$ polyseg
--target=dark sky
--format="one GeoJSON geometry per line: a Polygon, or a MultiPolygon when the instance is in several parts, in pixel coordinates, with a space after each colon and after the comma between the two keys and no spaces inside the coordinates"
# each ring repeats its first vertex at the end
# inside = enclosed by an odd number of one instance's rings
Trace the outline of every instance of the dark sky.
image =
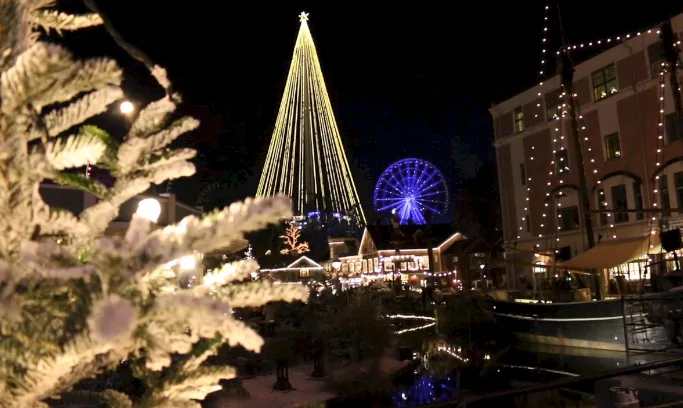
{"type": "MultiPolygon", "coordinates": [[[[168,68],[171,78],[186,102],[186,109],[202,120],[202,128],[188,140],[204,154],[205,166],[221,172],[233,182],[219,194],[221,199],[236,199],[254,195],[282,93],[299,25],[297,16],[303,9],[311,14],[309,23],[351,165],[366,212],[372,207],[371,191],[380,173],[391,163],[404,157],[419,157],[433,162],[449,178],[454,197],[462,180],[474,176],[479,163],[493,159],[491,121],[487,110],[493,102],[503,100],[536,83],[539,64],[544,2],[436,2],[367,2],[249,2],[196,0],[191,2],[113,0],[98,0],[115,21],[123,35],[168,68]]],[[[585,41],[647,28],[681,9],[673,6],[642,8],[616,7],[613,2],[565,2],[560,4],[566,32],[571,42],[585,41]]],[[[130,93],[141,100],[149,91],[144,68],[124,56],[102,32],[88,34],[87,48],[101,54],[115,54],[132,76],[130,93]]],[[[552,6],[549,28],[549,48],[555,50],[559,42],[556,7],[552,6]]],[[[181,183],[176,192],[192,203],[197,189],[181,183]]]]}

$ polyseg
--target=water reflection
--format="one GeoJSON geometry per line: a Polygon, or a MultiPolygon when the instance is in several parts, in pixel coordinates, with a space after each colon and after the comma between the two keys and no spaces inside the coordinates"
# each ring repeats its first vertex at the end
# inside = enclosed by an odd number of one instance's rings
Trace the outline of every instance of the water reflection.
{"type": "MultiPolygon", "coordinates": [[[[550,381],[565,377],[573,377],[616,369],[630,365],[647,363],[671,357],[652,353],[628,356],[623,352],[571,348],[556,346],[525,344],[512,344],[497,338],[495,327],[480,327],[468,337],[458,336],[437,323],[437,327],[409,332],[401,336],[401,346],[412,348],[412,371],[396,380],[391,394],[394,406],[406,407],[451,400],[456,401],[467,394],[482,395],[515,387],[550,381]],[[437,331],[452,333],[447,335],[439,335],[437,331]]],[[[592,384],[586,390],[576,389],[592,394],[592,384]]],[[[413,327],[419,327],[419,322],[413,322],[413,327]]]]}
{"type": "Polygon", "coordinates": [[[418,376],[415,382],[411,385],[405,388],[401,387],[394,392],[392,399],[394,406],[399,407],[409,407],[447,400],[451,399],[456,396],[459,390],[459,385],[460,371],[457,371],[455,376],[444,376],[438,377],[427,375],[418,376]]]}

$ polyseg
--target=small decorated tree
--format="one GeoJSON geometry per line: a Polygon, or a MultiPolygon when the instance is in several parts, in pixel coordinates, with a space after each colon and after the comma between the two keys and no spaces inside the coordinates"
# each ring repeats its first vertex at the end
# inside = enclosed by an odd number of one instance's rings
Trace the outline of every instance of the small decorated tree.
{"type": "Polygon", "coordinates": [[[61,406],[98,407],[199,407],[197,401],[219,388],[218,380],[235,376],[234,370],[202,364],[221,344],[238,345],[258,352],[264,340],[230,313],[233,308],[258,306],[270,301],[306,299],[307,291],[290,285],[274,286],[265,281],[241,284],[257,266],[253,259],[229,264],[207,274],[199,284],[187,290],[171,290],[163,265],[191,254],[216,251],[282,217],[291,217],[289,199],[282,197],[238,203],[202,218],[191,216],[177,224],[158,229],[152,221],[135,214],[124,236],[104,236],[108,224],[118,215],[119,206],[154,185],[194,173],[192,149],[169,149],[170,142],[199,125],[193,118],[171,119],[178,101],[163,69],[145,61],[167,95],[141,110],[120,145],[99,128],[80,125],[121,98],[121,71],[113,60],[103,59],[77,61],[62,47],[38,42],[36,28],[71,30],[107,23],[106,15],[72,16],[45,8],[54,2],[46,0],[0,0],[0,230],[0,408],[46,408],[46,398],[61,398],[61,406]],[[116,367],[124,359],[131,363],[134,375],[145,384],[144,394],[134,400],[111,389],[98,394],[70,392],[81,381],[116,367]],[[97,197],[98,203],[77,215],[48,206],[41,198],[39,187],[46,180],[84,190],[97,197]],[[89,163],[109,171],[117,181],[110,188],[85,175],[83,169],[89,163]]]}
{"type": "Polygon", "coordinates": [[[285,248],[281,249],[280,253],[284,255],[295,254],[302,254],[310,251],[309,242],[299,242],[300,234],[301,236],[300,229],[295,225],[290,223],[290,226],[285,230],[285,234],[280,236],[284,241],[285,248]]]}

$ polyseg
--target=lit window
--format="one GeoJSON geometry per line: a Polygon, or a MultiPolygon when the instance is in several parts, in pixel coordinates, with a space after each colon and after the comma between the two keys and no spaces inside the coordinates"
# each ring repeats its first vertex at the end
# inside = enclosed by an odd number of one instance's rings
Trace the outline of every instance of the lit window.
{"type": "Polygon", "coordinates": [[[605,153],[606,160],[611,160],[616,159],[621,157],[621,149],[619,137],[619,132],[614,132],[616,133],[609,134],[604,137],[604,141],[605,153]]]}
{"type": "Polygon", "coordinates": [[[518,133],[522,132],[525,128],[524,117],[524,115],[522,107],[519,107],[514,110],[514,124],[515,132],[518,133]]]}
{"type": "Polygon", "coordinates": [[[615,65],[613,64],[592,73],[593,92],[594,100],[597,101],[618,92],[618,85],[615,65]]]}
{"type": "Polygon", "coordinates": [[[563,90],[559,89],[546,94],[545,97],[546,108],[547,120],[552,120],[560,117],[562,110],[562,106],[561,96],[563,90]]]}

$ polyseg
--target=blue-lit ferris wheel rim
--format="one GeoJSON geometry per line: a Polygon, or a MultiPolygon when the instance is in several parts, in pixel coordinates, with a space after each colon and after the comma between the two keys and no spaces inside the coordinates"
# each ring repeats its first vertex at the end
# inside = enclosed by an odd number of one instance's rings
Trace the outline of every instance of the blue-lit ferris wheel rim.
{"type": "Polygon", "coordinates": [[[432,163],[416,158],[406,158],[398,161],[389,166],[381,175],[375,187],[374,194],[374,207],[378,213],[395,210],[399,217],[402,224],[410,222],[417,224],[425,224],[424,210],[429,210],[435,214],[443,214],[447,211],[449,202],[449,193],[446,181],[441,172],[432,163]]]}

